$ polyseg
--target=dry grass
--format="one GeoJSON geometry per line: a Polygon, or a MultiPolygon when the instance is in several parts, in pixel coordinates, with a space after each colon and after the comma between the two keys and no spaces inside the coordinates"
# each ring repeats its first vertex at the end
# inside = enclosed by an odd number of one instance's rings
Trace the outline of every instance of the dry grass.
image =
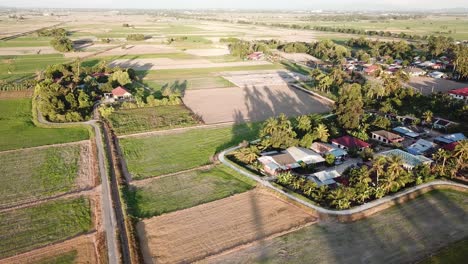
{"type": "Polygon", "coordinates": [[[255,190],[199,206],[149,219],[139,223],[137,227],[139,232],[146,262],[165,263],[193,262],[270,236],[311,223],[316,220],[312,215],[295,206],[275,197],[263,190],[255,190]]]}

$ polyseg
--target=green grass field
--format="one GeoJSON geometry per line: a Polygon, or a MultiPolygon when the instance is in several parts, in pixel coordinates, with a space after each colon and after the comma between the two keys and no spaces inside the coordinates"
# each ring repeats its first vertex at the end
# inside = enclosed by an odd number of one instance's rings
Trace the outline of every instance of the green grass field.
{"type": "Polygon", "coordinates": [[[38,247],[83,233],[90,231],[92,227],[91,211],[89,201],[85,198],[76,198],[78,199],[59,200],[32,207],[6,212],[0,213],[0,250],[0,258],[6,257],[31,250],[38,247]]]}
{"type": "Polygon", "coordinates": [[[45,145],[78,141],[82,140],[89,139],[89,133],[87,129],[83,127],[57,128],[40,128],[35,126],[32,120],[32,112],[31,99],[14,99],[12,100],[0,100],[0,134],[2,135],[0,138],[0,151],[5,150],[24,148],[45,145]]]}
{"type": "Polygon", "coordinates": [[[2,165],[0,168],[0,187],[0,207],[10,205],[21,202],[42,198],[56,194],[69,191],[76,188],[75,182],[78,175],[81,147],[80,145],[71,145],[69,146],[53,147],[42,149],[28,149],[5,153],[0,153],[0,161],[2,165]]]}
{"type": "Polygon", "coordinates": [[[198,124],[193,115],[189,110],[182,105],[176,105],[174,106],[161,106],[135,109],[121,110],[112,113],[109,120],[115,132],[120,135],[151,131],[154,130],[161,130],[182,127],[190,126],[198,124]]]}
{"type": "Polygon", "coordinates": [[[256,138],[260,127],[259,123],[252,124],[244,124],[220,128],[202,129],[194,129],[181,133],[138,138],[122,138],[120,142],[130,172],[135,179],[142,179],[180,171],[198,167],[210,163],[210,158],[216,153],[222,150],[237,144],[245,140],[251,140],[256,138]]]}
{"type": "MultiPolygon", "coordinates": [[[[255,263],[415,263],[436,251],[441,247],[468,237],[468,229],[466,223],[468,216],[468,194],[447,190],[429,192],[418,198],[393,207],[368,218],[350,223],[342,223],[330,221],[321,222],[286,235],[281,236],[257,245],[219,257],[208,263],[238,263],[242,262],[255,263]]],[[[461,262],[449,262],[450,258],[445,258],[439,263],[464,263],[466,258],[461,262]]],[[[460,248],[466,257],[466,242],[464,247],[460,248]]],[[[268,222],[268,218],[262,221],[268,222]]]]}
{"type": "Polygon", "coordinates": [[[46,46],[50,46],[50,40],[51,42],[52,38],[48,37],[26,36],[22,36],[24,37],[19,37],[11,40],[5,41],[0,41],[0,48],[5,47],[35,47],[46,46]]]}
{"type": "Polygon", "coordinates": [[[450,245],[428,258],[419,263],[421,264],[453,264],[464,263],[468,258],[468,239],[464,239],[466,240],[459,241],[455,243],[450,245]]]}
{"type": "Polygon", "coordinates": [[[206,77],[186,79],[173,79],[169,80],[153,79],[152,80],[146,79],[144,83],[149,87],[155,91],[159,91],[164,87],[178,86],[184,89],[190,89],[188,90],[199,89],[222,88],[235,87],[235,85],[221,76],[210,76],[206,77]]]}
{"type": "Polygon", "coordinates": [[[75,250],[69,252],[63,253],[59,255],[44,258],[36,262],[33,263],[35,264],[71,264],[75,263],[75,260],[77,256],[78,252],[75,250]]]}
{"type": "Polygon", "coordinates": [[[45,54],[43,55],[32,55],[10,56],[0,56],[0,79],[7,79],[11,77],[11,75],[22,75],[26,76],[35,74],[36,70],[43,70],[49,65],[57,64],[66,62],[71,60],[66,58],[61,54],[45,54]]]}
{"type": "Polygon", "coordinates": [[[224,198],[239,193],[247,191],[254,187],[255,183],[225,166],[220,166],[205,170],[199,170],[166,177],[154,179],[153,181],[142,186],[126,192],[126,198],[133,216],[141,218],[146,218],[174,211],[192,207],[201,204],[224,198]]]}

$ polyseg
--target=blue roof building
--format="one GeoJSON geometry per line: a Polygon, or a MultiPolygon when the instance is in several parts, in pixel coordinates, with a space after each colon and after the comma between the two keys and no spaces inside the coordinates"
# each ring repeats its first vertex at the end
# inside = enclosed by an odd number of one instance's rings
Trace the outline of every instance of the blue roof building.
{"type": "Polygon", "coordinates": [[[454,142],[458,142],[466,139],[466,138],[463,133],[457,133],[453,134],[441,136],[440,136],[434,139],[434,141],[440,143],[445,144],[449,144],[454,142]]]}
{"type": "Polygon", "coordinates": [[[399,149],[394,149],[392,150],[387,151],[377,154],[379,155],[387,157],[396,156],[401,158],[403,163],[403,167],[410,170],[420,165],[426,164],[430,164],[434,161],[426,157],[419,155],[414,155],[399,149]]]}

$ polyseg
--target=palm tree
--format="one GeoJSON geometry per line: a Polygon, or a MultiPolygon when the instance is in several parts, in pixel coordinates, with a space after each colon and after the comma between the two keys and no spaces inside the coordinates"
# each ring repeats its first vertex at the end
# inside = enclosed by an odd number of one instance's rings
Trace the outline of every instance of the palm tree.
{"type": "Polygon", "coordinates": [[[462,140],[464,141],[460,141],[458,145],[456,147],[453,154],[454,157],[457,158],[457,167],[462,169],[466,167],[468,162],[468,140],[462,140]]]}
{"type": "Polygon", "coordinates": [[[372,163],[372,168],[371,170],[376,173],[376,180],[377,186],[379,183],[379,179],[381,175],[385,172],[384,168],[387,163],[387,159],[383,156],[377,156],[374,160],[373,165],[372,163]]]}
{"type": "Polygon", "coordinates": [[[314,132],[317,138],[321,140],[322,142],[326,142],[328,140],[329,134],[328,128],[323,124],[321,123],[315,128],[314,132]]]}
{"type": "Polygon", "coordinates": [[[430,124],[431,123],[433,118],[433,114],[432,111],[428,110],[429,111],[425,111],[423,114],[423,118],[426,124],[430,124]]]}
{"type": "Polygon", "coordinates": [[[247,164],[250,164],[254,162],[258,159],[260,151],[259,150],[256,146],[251,146],[249,147],[241,148],[234,153],[235,158],[247,164]]]}
{"type": "Polygon", "coordinates": [[[270,117],[264,122],[263,127],[261,131],[261,135],[263,136],[270,135],[275,132],[278,128],[278,121],[276,118],[272,117],[270,117]]]}
{"type": "Polygon", "coordinates": [[[351,199],[355,198],[354,197],[354,194],[353,189],[341,186],[334,190],[329,193],[328,197],[331,201],[331,203],[330,204],[336,208],[341,210],[350,208],[351,204],[351,199]]]}
{"type": "Polygon", "coordinates": [[[306,132],[306,131],[310,131],[312,126],[311,123],[311,121],[308,116],[304,115],[303,115],[296,118],[297,126],[296,126],[298,130],[306,132]]]}
{"type": "Polygon", "coordinates": [[[440,166],[435,166],[436,169],[439,174],[439,176],[445,176],[446,173],[445,168],[447,160],[450,156],[448,152],[443,149],[439,149],[434,155],[433,153],[433,157],[440,166]]]}

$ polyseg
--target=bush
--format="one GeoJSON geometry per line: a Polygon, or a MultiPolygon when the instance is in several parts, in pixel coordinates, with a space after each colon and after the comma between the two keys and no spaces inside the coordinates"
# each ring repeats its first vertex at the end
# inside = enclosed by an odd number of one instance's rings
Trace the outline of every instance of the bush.
{"type": "Polygon", "coordinates": [[[60,52],[68,52],[73,51],[73,43],[69,38],[65,37],[57,37],[53,39],[52,39],[50,43],[54,49],[60,52]]]}
{"type": "Polygon", "coordinates": [[[142,41],[146,39],[146,36],[142,34],[129,34],[126,39],[128,40],[126,41],[142,41]]]}

